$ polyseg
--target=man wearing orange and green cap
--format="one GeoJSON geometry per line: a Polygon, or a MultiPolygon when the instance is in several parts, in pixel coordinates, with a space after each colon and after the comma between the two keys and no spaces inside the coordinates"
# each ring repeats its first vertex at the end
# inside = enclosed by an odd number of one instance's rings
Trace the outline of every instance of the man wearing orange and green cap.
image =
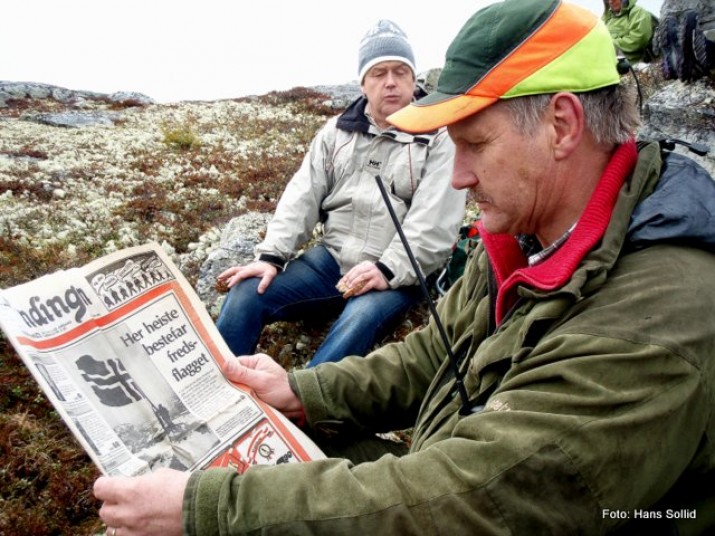
{"type": "Polygon", "coordinates": [[[253,387],[258,395],[291,417],[304,415],[308,430],[326,448],[327,460],[271,467],[253,467],[241,476],[224,469],[187,474],[167,471],[134,480],[99,479],[94,493],[105,502],[100,515],[120,536],[151,533],[134,530],[146,519],[167,527],[165,534],[373,534],[567,535],[580,534],[708,534],[715,526],[712,482],[715,475],[715,331],[711,325],[715,299],[715,184],[703,169],[682,155],[662,152],[658,143],[636,143],[633,138],[639,118],[634,100],[619,84],[614,50],[604,23],[585,9],[557,0],[506,0],[479,11],[468,21],[450,46],[436,92],[389,117],[400,129],[420,133],[447,126],[456,148],[452,185],[471,190],[479,205],[481,242],[462,277],[437,306],[443,331],[433,317],[427,327],[368,355],[289,374],[266,355],[238,359],[225,369],[230,378],[253,387]],[[410,450],[379,442],[374,433],[412,427],[410,450]],[[147,509],[147,496],[169,489],[161,509],[147,509]]]}

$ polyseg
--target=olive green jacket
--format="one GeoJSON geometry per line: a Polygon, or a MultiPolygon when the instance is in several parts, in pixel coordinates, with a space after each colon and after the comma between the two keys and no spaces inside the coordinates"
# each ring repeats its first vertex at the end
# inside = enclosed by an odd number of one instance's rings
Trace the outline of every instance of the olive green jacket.
{"type": "MultiPolygon", "coordinates": [[[[250,469],[243,477],[222,469],[193,474],[185,495],[184,525],[188,534],[378,534],[560,535],[652,532],[677,521],[682,534],[697,534],[714,525],[715,343],[715,254],[686,244],[697,240],[715,244],[714,211],[691,181],[686,185],[665,181],[663,190],[653,191],[662,167],[657,144],[642,149],[637,167],[620,191],[605,232],[562,284],[540,291],[523,282],[513,287],[514,302],[498,318],[489,275],[497,253],[480,246],[462,278],[439,304],[439,312],[453,351],[460,357],[471,408],[468,415],[460,415],[460,402],[442,341],[434,324],[364,358],[353,358],[293,373],[311,427],[347,433],[353,430],[385,431],[414,426],[411,454],[355,465],[340,459],[250,469]],[[695,199],[668,204],[670,195],[688,196],[692,189],[695,199]],[[646,197],[654,202],[633,208],[646,197]],[[673,218],[663,207],[677,211],[673,218]]],[[[666,166],[676,178],[694,173],[681,156],[666,166]]],[[[715,183],[698,171],[704,190],[715,200],[715,183]]],[[[554,283],[541,278],[536,287],[554,283]]],[[[578,227],[571,239],[581,240],[578,227]]]]}

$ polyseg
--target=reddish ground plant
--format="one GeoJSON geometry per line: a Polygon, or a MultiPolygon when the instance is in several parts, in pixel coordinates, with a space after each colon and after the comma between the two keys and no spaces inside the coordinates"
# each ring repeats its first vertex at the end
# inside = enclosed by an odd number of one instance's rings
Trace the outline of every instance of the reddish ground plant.
{"type": "MultiPolygon", "coordinates": [[[[203,233],[248,210],[272,212],[288,180],[299,165],[315,132],[335,110],[321,104],[327,97],[303,88],[263,96],[258,103],[181,103],[172,105],[125,106],[123,110],[100,100],[82,109],[125,114],[111,128],[97,126],[95,130],[59,129],[23,120],[33,114],[68,110],[68,106],[49,100],[19,99],[0,109],[0,117],[5,127],[0,142],[0,289],[14,286],[56,270],[81,265],[106,253],[111,242],[117,247],[154,240],[167,242],[180,254],[203,233]],[[161,125],[169,125],[165,133],[178,124],[181,130],[167,141],[162,138],[161,125]],[[172,143],[188,131],[193,136],[191,144],[172,143]]],[[[96,514],[99,506],[90,489],[99,472],[56,413],[4,336],[0,337],[0,534],[26,536],[98,534],[104,530],[96,514]]],[[[262,347],[278,356],[286,367],[303,365],[325,326],[283,325],[267,330],[261,341],[262,347]],[[293,343],[306,333],[308,342],[296,349],[293,343]]],[[[194,282],[200,265],[188,263],[185,276],[194,282]]]]}

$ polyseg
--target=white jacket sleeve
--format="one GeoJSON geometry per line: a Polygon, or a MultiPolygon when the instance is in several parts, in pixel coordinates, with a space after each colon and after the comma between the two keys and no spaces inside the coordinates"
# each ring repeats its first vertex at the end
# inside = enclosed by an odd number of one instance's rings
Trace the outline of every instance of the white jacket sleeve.
{"type": "Polygon", "coordinates": [[[311,238],[313,230],[320,218],[321,203],[327,194],[330,182],[326,164],[331,157],[334,144],[335,119],[332,119],[321,129],[312,141],[309,151],[305,156],[301,166],[288,183],[279,201],[274,215],[267,227],[265,239],[255,249],[256,257],[267,255],[279,258],[286,262],[292,259],[298,249],[311,238]]]}

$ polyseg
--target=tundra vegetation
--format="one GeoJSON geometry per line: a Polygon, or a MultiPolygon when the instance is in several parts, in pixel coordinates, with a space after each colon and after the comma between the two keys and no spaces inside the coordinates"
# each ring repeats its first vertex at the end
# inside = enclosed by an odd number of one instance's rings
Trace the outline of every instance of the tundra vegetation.
{"type": "MultiPolygon", "coordinates": [[[[328,98],[304,87],[234,100],[144,106],[130,101],[121,106],[99,100],[86,101],[80,107],[51,100],[15,99],[0,108],[0,289],[14,286],[53,271],[81,265],[112,251],[152,240],[164,245],[177,259],[190,251],[202,235],[246,211],[272,212],[288,179],[299,165],[316,131],[336,110],[324,104],[328,98]],[[65,112],[106,114],[114,123],[72,128],[51,126],[32,120],[43,114],[65,112]]],[[[54,410],[4,336],[0,338],[0,534],[26,535],[95,534],[102,531],[91,487],[99,473],[54,410]]],[[[267,330],[260,348],[276,355],[306,333],[318,336],[320,327],[288,326],[267,330]]],[[[182,264],[185,275],[193,284],[198,276],[200,260],[182,264]]],[[[313,336],[303,338],[306,356],[313,347],[313,336]]]]}
{"type": "MultiPolygon", "coordinates": [[[[202,259],[192,254],[201,238],[219,231],[230,219],[249,211],[272,213],[287,181],[299,166],[317,129],[331,116],[342,111],[328,105],[330,97],[305,87],[232,100],[151,105],[130,99],[121,103],[97,98],[68,105],[51,99],[10,99],[0,110],[0,289],[17,285],[54,271],[81,265],[115,250],[152,241],[162,244],[174,257],[189,282],[196,283],[202,259]],[[36,121],[41,115],[66,112],[104,114],[113,121],[80,128],[61,128],[36,121]]],[[[0,535],[29,536],[103,534],[91,488],[99,472],[49,403],[5,337],[0,335],[0,535]]],[[[258,349],[275,357],[286,368],[303,365],[312,356],[328,326],[306,322],[298,324],[277,323],[264,329],[258,349]]],[[[427,320],[426,306],[415,309],[385,342],[400,339],[427,320]]],[[[639,74],[644,101],[664,83],[659,72],[651,69],[639,74]]],[[[469,200],[466,220],[476,217],[475,205],[469,200]]],[[[396,435],[409,442],[409,430],[396,435]]]]}

